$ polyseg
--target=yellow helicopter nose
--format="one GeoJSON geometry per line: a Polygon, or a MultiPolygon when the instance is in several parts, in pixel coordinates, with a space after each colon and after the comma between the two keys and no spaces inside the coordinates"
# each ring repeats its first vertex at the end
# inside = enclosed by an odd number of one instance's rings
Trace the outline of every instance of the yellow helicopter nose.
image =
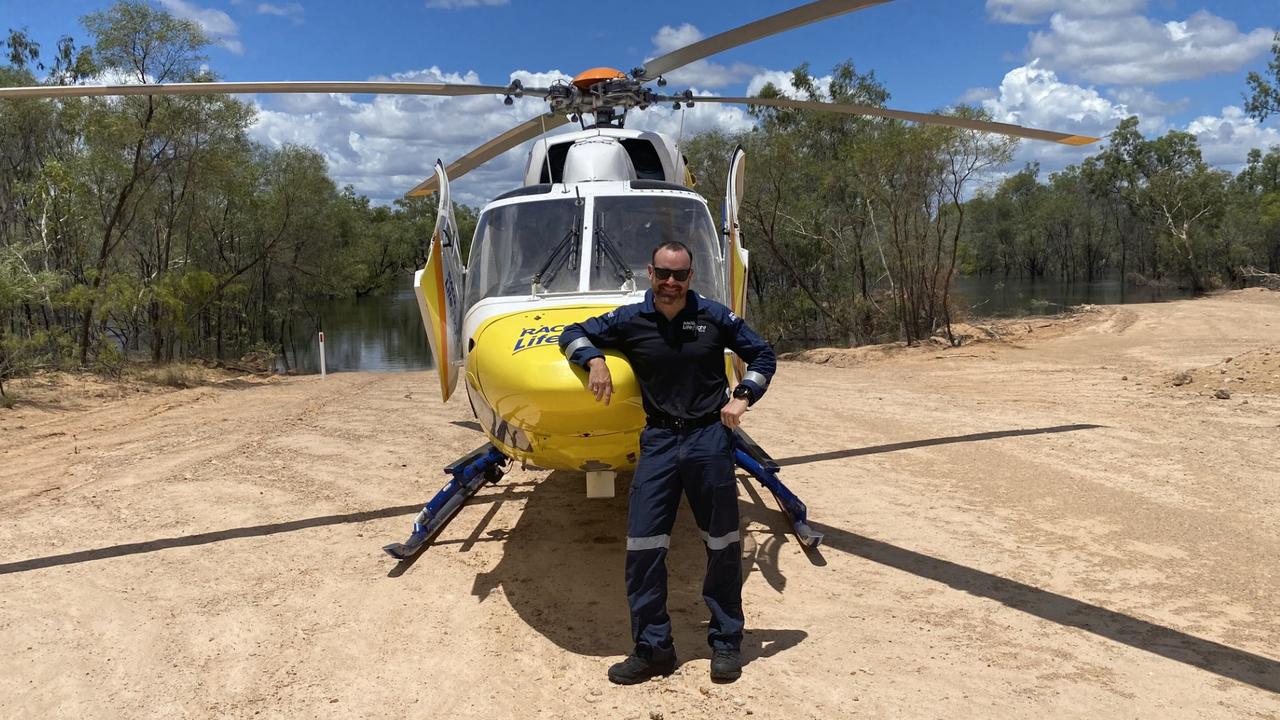
{"type": "Polygon", "coordinates": [[[583,470],[628,469],[634,465],[639,432],[646,422],[638,384],[628,363],[619,353],[605,352],[615,389],[609,406],[597,401],[587,387],[587,372],[567,362],[558,345],[559,335],[566,325],[614,308],[591,306],[547,309],[515,313],[490,320],[476,331],[467,359],[468,381],[487,408],[473,402],[483,425],[508,454],[540,467],[583,470]]]}

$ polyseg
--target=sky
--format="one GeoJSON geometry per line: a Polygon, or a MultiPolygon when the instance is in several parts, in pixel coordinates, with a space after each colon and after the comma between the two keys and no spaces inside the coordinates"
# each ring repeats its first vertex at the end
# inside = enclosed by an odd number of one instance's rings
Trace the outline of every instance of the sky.
{"type": "MultiPolygon", "coordinates": [[[[752,94],[769,81],[784,87],[792,69],[805,61],[819,78],[847,59],[861,72],[872,71],[890,93],[889,108],[933,113],[959,103],[981,104],[997,121],[1103,137],[1124,117],[1137,115],[1148,138],[1176,129],[1198,136],[1206,162],[1234,173],[1243,168],[1248,150],[1280,145],[1280,117],[1258,124],[1242,111],[1248,71],[1266,72],[1274,35],[1280,27],[1280,2],[1268,0],[894,0],[726,51],[671,74],[666,90],[736,96],[752,94]]],[[[599,65],[627,70],[658,54],[801,4],[782,0],[739,0],[735,3],[662,0],[579,3],[520,0],[297,0],[150,0],[155,5],[200,24],[215,43],[207,53],[208,68],[222,80],[401,80],[505,85],[515,78],[539,86],[599,65]]],[[[259,107],[251,137],[272,146],[295,142],[323,152],[335,181],[385,204],[428,177],[437,158],[448,162],[544,109],[542,100],[523,99],[506,108],[499,97],[438,98],[333,95],[245,96],[259,107]]],[[[111,7],[103,0],[0,0],[0,29],[23,28],[49,52],[60,36],[70,35],[83,45],[89,39],[78,18],[111,7]]],[[[629,114],[626,127],[689,135],[712,128],[740,132],[753,124],[743,107],[702,104],[680,112],[657,107],[629,114]]],[[[476,206],[521,183],[527,144],[453,182],[454,200],[476,206]]],[[[1037,161],[1045,174],[1079,162],[1103,145],[1074,148],[1024,139],[1006,174],[1037,161]]]]}

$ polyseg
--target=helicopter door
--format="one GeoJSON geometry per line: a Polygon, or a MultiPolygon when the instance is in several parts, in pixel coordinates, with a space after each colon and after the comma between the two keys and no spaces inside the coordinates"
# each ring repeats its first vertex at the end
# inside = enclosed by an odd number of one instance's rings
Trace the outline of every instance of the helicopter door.
{"type": "Polygon", "coordinates": [[[438,159],[434,170],[439,180],[439,202],[435,231],[430,244],[426,265],[415,274],[414,288],[435,365],[440,377],[442,400],[447,401],[455,389],[463,359],[461,343],[465,271],[460,258],[459,238],[450,197],[448,179],[443,165],[438,159]]]}
{"type": "MultiPolygon", "coordinates": [[[[738,217],[744,194],[745,151],[739,145],[732,155],[726,186],[724,226],[722,230],[724,241],[726,284],[730,309],[741,318],[746,316],[748,252],[743,246],[738,217]]],[[[736,375],[734,383],[745,373],[745,363],[735,356],[733,365],[736,375]]]]}

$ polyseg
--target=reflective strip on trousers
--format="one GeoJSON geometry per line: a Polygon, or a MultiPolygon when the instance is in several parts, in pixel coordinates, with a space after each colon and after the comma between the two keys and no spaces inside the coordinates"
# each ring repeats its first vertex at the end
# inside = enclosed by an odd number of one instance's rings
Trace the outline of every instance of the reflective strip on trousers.
{"type": "Polygon", "coordinates": [[[734,543],[740,542],[740,534],[737,530],[717,537],[712,537],[706,532],[701,532],[702,537],[707,546],[711,550],[722,550],[728,547],[734,543]]]}
{"type": "Polygon", "coordinates": [[[644,537],[627,537],[627,551],[638,551],[669,548],[670,542],[670,535],[660,535],[644,537]]]}

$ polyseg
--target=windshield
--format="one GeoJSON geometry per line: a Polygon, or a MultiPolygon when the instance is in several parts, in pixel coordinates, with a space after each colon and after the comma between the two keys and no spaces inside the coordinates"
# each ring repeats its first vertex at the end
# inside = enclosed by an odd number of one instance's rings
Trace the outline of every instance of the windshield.
{"type": "Polygon", "coordinates": [[[516,203],[491,209],[480,216],[471,252],[466,283],[466,306],[470,307],[483,298],[493,296],[530,295],[534,277],[541,271],[540,283],[544,292],[563,292],[577,290],[580,246],[580,209],[576,198],[516,203]]]}
{"type": "Polygon", "coordinates": [[[637,287],[643,289],[649,286],[647,268],[654,248],[662,242],[676,240],[686,244],[692,252],[694,269],[692,289],[711,299],[724,302],[718,245],[718,235],[706,206],[693,198],[664,195],[632,195],[628,196],[596,196],[594,205],[590,290],[618,290],[625,282],[627,268],[633,273],[637,287]]]}

